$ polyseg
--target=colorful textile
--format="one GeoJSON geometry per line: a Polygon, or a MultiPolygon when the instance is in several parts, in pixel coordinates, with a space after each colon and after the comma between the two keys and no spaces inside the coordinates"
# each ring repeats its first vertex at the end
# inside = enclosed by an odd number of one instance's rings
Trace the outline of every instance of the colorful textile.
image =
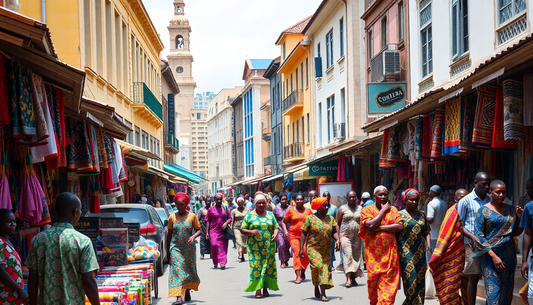
{"type": "Polygon", "coordinates": [[[250,211],[248,208],[244,208],[243,212],[241,212],[237,209],[233,209],[231,212],[232,217],[233,221],[233,228],[238,251],[243,253],[244,254],[248,253],[247,252],[247,248],[246,244],[247,238],[246,236],[242,235],[241,231],[240,231],[242,223],[245,217],[250,211]]]}
{"type": "Polygon", "coordinates": [[[421,157],[425,159],[431,159],[432,142],[433,137],[432,118],[429,114],[423,117],[422,142],[422,146],[421,157]]]}
{"type": "Polygon", "coordinates": [[[401,193],[401,200],[405,202],[405,201],[415,197],[417,196],[420,197],[418,190],[411,188],[409,188],[407,189],[401,193]]]}
{"type": "Polygon", "coordinates": [[[91,155],[90,150],[90,143],[87,135],[85,122],[81,120],[77,120],[73,118],[68,119],[70,129],[71,141],[70,149],[67,149],[68,169],[71,170],[75,170],[80,173],[85,172],[92,171],[93,167],[91,155]]]}
{"type": "Polygon", "coordinates": [[[503,94],[502,87],[498,86],[495,103],[495,108],[494,121],[492,141],[492,149],[505,150],[516,150],[518,147],[518,142],[513,140],[506,141],[504,137],[504,111],[503,94]]]}
{"type": "Polygon", "coordinates": [[[440,228],[438,241],[434,250],[429,264],[433,277],[436,289],[436,294],[439,299],[440,304],[452,304],[463,305],[461,297],[459,293],[461,287],[462,275],[465,259],[464,242],[462,234],[462,227],[456,207],[454,204],[447,212],[440,228]]]}
{"type": "Polygon", "coordinates": [[[487,304],[512,305],[514,282],[514,274],[517,262],[516,253],[516,248],[513,236],[513,229],[518,227],[517,215],[514,206],[508,205],[502,215],[492,210],[486,206],[482,206],[477,213],[474,236],[476,236],[475,242],[476,250],[474,257],[479,257],[480,264],[484,278],[487,304]],[[496,269],[491,257],[487,252],[491,249],[503,262],[505,266],[504,270],[500,270],[496,269]]]}
{"type": "Polygon", "coordinates": [[[16,138],[37,135],[31,92],[32,73],[25,67],[13,61],[10,61],[7,66],[8,89],[9,99],[9,111],[11,136],[16,138]]]}
{"type": "Polygon", "coordinates": [[[407,122],[407,134],[404,141],[404,154],[408,156],[410,163],[413,164],[416,162],[415,150],[416,142],[416,134],[417,120],[411,120],[407,122]]]}
{"type": "Polygon", "coordinates": [[[278,224],[273,214],[265,210],[266,216],[260,216],[253,212],[247,214],[242,223],[241,228],[249,230],[259,230],[260,234],[248,237],[248,253],[250,269],[250,280],[244,292],[251,292],[265,288],[273,290],[279,290],[277,282],[277,270],[275,257],[276,249],[275,243],[271,241],[275,230],[279,230],[278,224]]]}
{"type": "Polygon", "coordinates": [[[511,79],[503,81],[502,85],[503,93],[504,126],[504,136],[505,140],[524,140],[523,109],[523,100],[524,96],[523,83],[511,79]]]}
{"type": "Polygon", "coordinates": [[[492,135],[494,123],[494,119],[495,103],[497,91],[497,86],[492,86],[484,85],[479,87],[479,92],[475,117],[472,140],[472,143],[480,147],[490,147],[492,143],[492,135]]]}
{"type": "Polygon", "coordinates": [[[459,153],[460,128],[461,122],[461,100],[458,96],[458,98],[453,99],[446,102],[445,121],[445,129],[444,150],[444,154],[454,154],[459,153]]]}
{"type": "Polygon", "coordinates": [[[432,126],[433,133],[432,134],[432,138],[431,153],[430,162],[435,163],[443,162],[445,160],[442,156],[442,147],[443,141],[442,141],[444,122],[444,117],[445,113],[444,109],[440,108],[435,110],[433,123],[432,126]]]}
{"type": "MultiPolygon", "coordinates": [[[[328,199],[324,197],[320,197],[313,199],[311,203],[311,209],[315,211],[317,210],[326,203],[328,202],[328,199]]],[[[329,212],[329,209],[328,210],[329,212]]]]}
{"type": "Polygon", "coordinates": [[[215,206],[211,206],[207,212],[205,220],[209,223],[209,239],[211,243],[211,257],[214,265],[225,265],[227,261],[228,240],[225,239],[223,235],[223,231],[222,227],[224,223],[231,223],[231,216],[226,214],[226,210],[224,207],[218,208],[215,206]]]}
{"type": "Polygon", "coordinates": [[[477,101],[475,96],[468,96],[463,98],[462,105],[462,112],[461,110],[462,117],[460,133],[461,137],[460,138],[459,150],[465,150],[474,148],[472,141],[473,131],[475,118],[476,108],[477,101]]]}
{"type": "Polygon", "coordinates": [[[414,218],[405,210],[398,212],[403,221],[403,230],[398,235],[400,263],[401,268],[404,291],[406,298],[403,305],[417,305],[424,304],[425,292],[425,278],[427,267],[426,254],[426,236],[431,230],[424,213],[419,211],[418,215],[414,218]]]}
{"type": "MultiPolygon", "coordinates": [[[[366,222],[375,218],[380,213],[375,205],[370,205],[362,209],[359,236],[364,242],[365,261],[367,266],[368,278],[367,282],[370,305],[390,305],[394,304],[397,292],[399,288],[400,274],[399,257],[396,237],[394,233],[388,233],[384,231],[370,232],[366,227],[366,222]]],[[[395,207],[391,207],[389,211],[384,216],[380,225],[389,225],[401,222],[402,219],[395,207]]]]}
{"type": "Polygon", "coordinates": [[[303,231],[307,232],[307,244],[306,251],[310,264],[311,268],[312,282],[314,286],[324,285],[327,290],[334,286],[332,279],[332,275],[330,266],[331,256],[330,250],[332,239],[333,228],[335,228],[336,223],[334,218],[328,215],[326,215],[324,220],[320,220],[317,216],[313,215],[307,217],[301,228],[303,231]]]}
{"type": "Polygon", "coordinates": [[[388,159],[389,141],[389,137],[390,129],[386,129],[383,133],[383,140],[381,146],[380,158],[379,169],[388,169],[392,167],[394,167],[394,162],[389,161],[388,159]]]}
{"type": "Polygon", "coordinates": [[[44,91],[43,82],[42,78],[36,74],[32,74],[30,81],[31,90],[33,107],[33,115],[35,120],[36,130],[36,136],[27,137],[20,140],[23,143],[32,146],[36,146],[45,144],[49,136],[45,114],[43,109],[43,101],[45,101],[46,96],[44,91]],[[45,143],[40,143],[42,141],[45,143]]]}
{"type": "Polygon", "coordinates": [[[201,255],[210,254],[211,252],[211,244],[209,240],[206,237],[207,230],[206,223],[205,219],[207,214],[207,209],[203,207],[198,211],[197,215],[200,222],[201,227],[200,244],[200,251],[201,255]]]}
{"type": "Polygon", "coordinates": [[[309,261],[306,253],[304,253],[304,257],[300,258],[299,254],[300,248],[300,240],[302,232],[301,228],[306,218],[307,218],[314,213],[311,210],[306,208],[303,212],[299,212],[296,208],[289,208],[285,215],[284,221],[288,223],[290,226],[288,230],[290,243],[293,255],[293,266],[294,270],[305,270],[309,264],[309,261]]]}
{"type": "MultiPolygon", "coordinates": [[[[18,254],[4,239],[0,238],[0,264],[0,268],[4,268],[5,270],[13,280],[23,288],[24,287],[23,280],[23,276],[21,266],[21,260],[18,254]]],[[[0,303],[7,305],[17,305],[22,303],[18,293],[11,288],[0,282],[0,303]]]]}
{"type": "Polygon", "coordinates": [[[277,221],[280,228],[280,232],[279,232],[277,240],[278,246],[278,252],[279,260],[283,262],[287,262],[290,258],[290,243],[283,233],[281,229],[283,220],[286,213],[291,207],[289,205],[284,211],[281,206],[277,206],[273,209],[273,213],[277,221]]]}
{"type": "Polygon", "coordinates": [[[176,212],[170,215],[168,222],[168,229],[172,230],[172,234],[170,246],[170,267],[168,283],[169,290],[168,297],[175,297],[179,296],[184,298],[186,290],[191,289],[197,291],[200,283],[196,268],[196,248],[195,243],[189,244],[189,239],[193,234],[193,230],[200,230],[200,224],[196,215],[190,212],[185,216],[181,217],[176,212]]]}
{"type": "Polygon", "coordinates": [[[8,88],[7,67],[10,61],[5,56],[0,53],[0,126],[9,125],[9,97],[8,88]]]}
{"type": "Polygon", "coordinates": [[[363,271],[361,267],[362,263],[362,243],[358,234],[360,226],[360,220],[362,209],[361,205],[356,205],[354,212],[347,204],[342,206],[338,209],[342,212],[342,221],[340,225],[340,229],[339,236],[342,249],[343,259],[344,274],[351,272],[355,273],[355,277],[363,277],[363,271]]]}
{"type": "Polygon", "coordinates": [[[40,233],[33,238],[31,249],[28,257],[26,261],[28,268],[37,270],[39,276],[38,280],[40,295],[39,293],[39,304],[85,304],[85,294],[81,277],[83,273],[91,272],[99,269],[98,264],[91,240],[83,234],[76,231],[70,223],[56,223],[53,227],[40,233]]]}
{"type": "Polygon", "coordinates": [[[347,181],[346,162],[346,157],[345,155],[341,155],[338,160],[338,166],[337,177],[336,181],[341,182],[347,181]]]}
{"type": "Polygon", "coordinates": [[[402,134],[401,129],[399,126],[394,126],[396,127],[391,127],[389,133],[389,143],[388,147],[387,158],[389,162],[405,162],[406,160],[402,157],[401,153],[402,147],[402,143],[401,138],[402,134]]]}
{"type": "Polygon", "coordinates": [[[422,147],[423,139],[422,141],[423,127],[423,118],[419,117],[416,120],[415,140],[414,151],[415,159],[418,160],[422,159],[422,147]]]}

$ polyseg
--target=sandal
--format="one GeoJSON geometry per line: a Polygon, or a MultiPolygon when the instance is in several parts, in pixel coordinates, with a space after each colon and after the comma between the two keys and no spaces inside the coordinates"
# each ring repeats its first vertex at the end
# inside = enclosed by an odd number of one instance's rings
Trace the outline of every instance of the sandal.
{"type": "Polygon", "coordinates": [[[261,291],[257,292],[256,291],[255,298],[262,298],[263,297],[261,293],[261,291]]]}
{"type": "Polygon", "coordinates": [[[296,278],[295,282],[296,284],[300,284],[302,280],[300,279],[302,278],[297,277],[299,278],[296,278]]]}
{"type": "Polygon", "coordinates": [[[225,270],[226,266],[225,265],[221,265],[220,269],[223,270],[225,270]]]}

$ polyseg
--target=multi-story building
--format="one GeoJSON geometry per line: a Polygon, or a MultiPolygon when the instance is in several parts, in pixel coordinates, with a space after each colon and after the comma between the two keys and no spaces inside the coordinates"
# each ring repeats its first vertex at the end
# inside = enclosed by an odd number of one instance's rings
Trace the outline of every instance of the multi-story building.
{"type": "Polygon", "coordinates": [[[207,153],[208,138],[207,117],[207,110],[201,109],[196,109],[192,111],[191,116],[192,119],[191,124],[192,129],[191,130],[191,146],[193,154],[192,162],[192,166],[191,170],[199,174],[204,177],[207,177],[208,156],[207,153]]]}
{"type": "Polygon", "coordinates": [[[233,154],[234,148],[233,127],[233,110],[231,103],[243,88],[241,87],[236,87],[232,89],[223,89],[215,96],[211,99],[209,103],[207,120],[208,128],[208,177],[210,181],[210,190],[212,194],[216,193],[219,189],[235,182],[235,177],[233,172],[234,160],[233,154]]]}
{"type": "Polygon", "coordinates": [[[272,150],[271,135],[272,126],[271,123],[271,107],[270,99],[262,103],[260,107],[261,115],[262,145],[263,167],[263,175],[271,175],[272,171],[271,166],[264,164],[265,156],[269,156],[272,150]]]}
{"type": "Polygon", "coordinates": [[[194,100],[194,108],[197,109],[208,109],[209,105],[209,103],[215,96],[216,95],[212,92],[208,91],[209,92],[197,93],[194,100]]]}
{"type": "Polygon", "coordinates": [[[306,37],[302,33],[312,16],[310,16],[301,21],[282,32],[275,43],[280,47],[281,55],[280,65],[278,71],[281,76],[282,98],[281,106],[283,118],[283,153],[284,163],[288,166],[303,162],[307,158],[311,156],[313,146],[310,132],[313,128],[312,117],[312,106],[311,102],[313,93],[310,75],[311,56],[310,49],[311,41],[306,37]]]}
{"type": "Polygon", "coordinates": [[[240,93],[231,104],[233,111],[233,132],[234,144],[233,157],[234,161],[233,170],[234,175],[237,181],[242,181],[245,177],[244,163],[245,165],[244,156],[244,125],[243,104],[242,93],[240,93]]]}
{"type": "Polygon", "coordinates": [[[165,151],[164,156],[164,164],[170,165],[173,163],[179,163],[176,156],[179,152],[179,122],[175,108],[175,96],[179,93],[179,89],[170,67],[167,61],[161,59],[161,68],[162,78],[161,87],[162,93],[163,119],[166,123],[163,127],[163,139],[165,151]]]}
{"type": "MultiPolygon", "coordinates": [[[[19,12],[47,24],[54,34],[54,47],[61,56],[61,60],[86,72],[84,96],[112,106],[121,117],[125,125],[134,130],[128,138],[130,142],[149,150],[163,159],[163,114],[161,100],[161,73],[159,55],[164,47],[141,1],[89,0],[81,2],[64,0],[52,1],[27,0],[22,3],[19,12]]],[[[151,159],[150,165],[162,167],[162,163],[151,159]]]]}
{"type": "Polygon", "coordinates": [[[284,169],[283,164],[283,126],[281,80],[281,76],[278,72],[281,57],[278,57],[271,62],[264,74],[264,77],[270,80],[270,131],[263,129],[263,135],[268,134],[270,137],[270,146],[269,155],[264,158],[264,166],[270,166],[272,175],[280,175],[284,169]]]}

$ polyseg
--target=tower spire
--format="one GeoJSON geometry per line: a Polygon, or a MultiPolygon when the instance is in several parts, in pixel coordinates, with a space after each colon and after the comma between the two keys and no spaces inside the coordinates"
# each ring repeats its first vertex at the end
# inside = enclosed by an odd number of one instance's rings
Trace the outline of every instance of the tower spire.
{"type": "Polygon", "coordinates": [[[182,15],[186,14],[184,12],[185,4],[183,0],[174,0],[174,15],[182,15]]]}

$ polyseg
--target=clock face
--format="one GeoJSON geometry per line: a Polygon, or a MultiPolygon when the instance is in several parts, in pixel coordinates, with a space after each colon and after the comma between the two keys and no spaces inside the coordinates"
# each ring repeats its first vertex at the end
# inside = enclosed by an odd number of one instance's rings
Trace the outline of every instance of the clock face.
{"type": "Polygon", "coordinates": [[[177,67],[176,69],[177,73],[181,74],[183,72],[183,68],[181,67],[177,67]]]}

